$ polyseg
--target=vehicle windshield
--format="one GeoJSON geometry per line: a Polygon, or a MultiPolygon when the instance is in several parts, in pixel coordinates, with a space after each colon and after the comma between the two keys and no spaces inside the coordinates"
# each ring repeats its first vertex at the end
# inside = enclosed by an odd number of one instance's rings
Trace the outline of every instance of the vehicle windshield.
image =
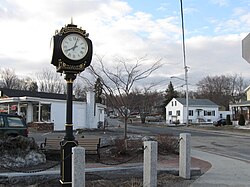
{"type": "Polygon", "coordinates": [[[17,117],[12,116],[14,117],[7,116],[9,117],[7,117],[8,125],[11,127],[24,127],[24,124],[21,118],[17,117]]]}

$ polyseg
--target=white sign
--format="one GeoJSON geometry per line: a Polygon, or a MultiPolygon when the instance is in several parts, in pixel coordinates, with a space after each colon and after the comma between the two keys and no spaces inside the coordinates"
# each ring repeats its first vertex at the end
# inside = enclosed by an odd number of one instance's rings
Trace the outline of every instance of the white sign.
{"type": "Polygon", "coordinates": [[[249,64],[250,62],[250,32],[242,41],[242,56],[249,64]]]}

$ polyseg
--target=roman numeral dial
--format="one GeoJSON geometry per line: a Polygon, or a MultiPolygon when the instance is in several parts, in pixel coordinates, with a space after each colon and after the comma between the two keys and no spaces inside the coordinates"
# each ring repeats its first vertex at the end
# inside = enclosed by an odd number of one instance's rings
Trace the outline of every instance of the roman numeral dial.
{"type": "Polygon", "coordinates": [[[82,36],[78,34],[74,33],[66,36],[62,41],[61,48],[63,53],[68,59],[76,61],[83,59],[86,55],[88,51],[88,45],[86,41],[83,36],[82,36]]]}

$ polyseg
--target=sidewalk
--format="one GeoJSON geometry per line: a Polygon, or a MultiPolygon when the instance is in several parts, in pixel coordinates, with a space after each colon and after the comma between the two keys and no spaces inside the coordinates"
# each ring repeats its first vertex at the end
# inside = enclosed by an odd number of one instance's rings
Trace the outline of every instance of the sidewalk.
{"type": "Polygon", "coordinates": [[[195,150],[192,150],[192,157],[193,157],[204,160],[209,162],[213,165],[212,166],[209,170],[189,186],[191,187],[229,187],[227,186],[234,187],[246,187],[250,186],[250,163],[218,155],[195,150]]]}

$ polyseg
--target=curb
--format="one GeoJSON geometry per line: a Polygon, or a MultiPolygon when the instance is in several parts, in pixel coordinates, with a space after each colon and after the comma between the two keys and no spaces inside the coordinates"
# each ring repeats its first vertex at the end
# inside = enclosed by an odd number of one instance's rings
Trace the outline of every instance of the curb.
{"type": "MultiPolygon", "coordinates": [[[[143,176],[143,166],[128,166],[126,167],[119,167],[97,168],[86,168],[85,173],[86,171],[86,179],[92,180],[99,179],[104,179],[109,180],[121,178],[128,178],[135,177],[142,178],[143,176]]],[[[60,171],[58,170],[53,170],[49,171],[46,171],[34,173],[1,173],[0,176],[0,184],[8,184],[12,185],[19,184],[19,183],[28,185],[45,182],[52,179],[57,180],[55,179],[60,179],[60,171]]],[[[179,172],[179,169],[175,168],[169,168],[165,169],[160,169],[157,171],[157,175],[165,173],[166,174],[170,174],[178,176],[179,172]]],[[[197,176],[201,175],[201,171],[200,168],[191,168],[191,176],[197,176]]]]}

